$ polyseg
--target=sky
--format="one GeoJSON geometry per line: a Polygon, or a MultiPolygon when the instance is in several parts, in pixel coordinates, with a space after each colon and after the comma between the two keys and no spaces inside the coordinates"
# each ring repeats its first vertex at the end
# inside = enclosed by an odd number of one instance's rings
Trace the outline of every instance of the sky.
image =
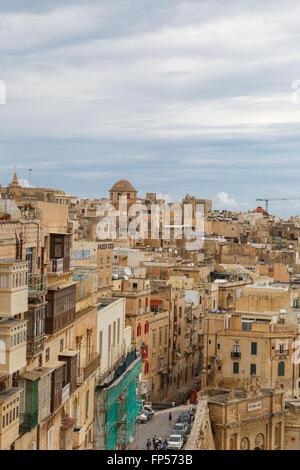
{"type": "Polygon", "coordinates": [[[284,218],[300,214],[300,32],[299,28],[300,4],[297,0],[225,0],[53,0],[0,0],[0,85],[5,84],[6,96],[5,104],[0,104],[0,184],[5,185],[12,180],[14,166],[25,185],[29,178],[28,168],[32,169],[30,183],[35,186],[52,187],[83,197],[105,197],[113,184],[120,179],[128,179],[142,196],[147,192],[155,192],[171,200],[179,200],[187,194],[213,199],[213,207],[241,211],[253,210],[258,204],[256,198],[299,197],[293,201],[270,201],[270,212],[284,218]]]}

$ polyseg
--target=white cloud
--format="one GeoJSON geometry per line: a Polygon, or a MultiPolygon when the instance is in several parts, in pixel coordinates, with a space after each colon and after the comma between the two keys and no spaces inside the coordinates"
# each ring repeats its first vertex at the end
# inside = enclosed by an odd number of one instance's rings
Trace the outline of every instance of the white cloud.
{"type": "Polygon", "coordinates": [[[20,179],[19,180],[19,184],[21,187],[28,188],[33,187],[28,181],[28,180],[22,178],[20,179]]]}
{"type": "Polygon", "coordinates": [[[228,193],[224,192],[219,192],[216,197],[215,200],[215,205],[217,209],[236,209],[248,206],[248,202],[239,202],[237,201],[233,198],[229,197],[228,193]]]}

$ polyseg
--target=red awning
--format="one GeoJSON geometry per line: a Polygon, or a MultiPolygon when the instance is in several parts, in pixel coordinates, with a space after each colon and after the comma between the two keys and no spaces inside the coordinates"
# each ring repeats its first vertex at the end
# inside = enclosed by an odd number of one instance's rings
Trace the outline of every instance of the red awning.
{"type": "Polygon", "coordinates": [[[163,301],[162,300],[158,300],[152,299],[150,301],[150,306],[159,306],[161,305],[163,301]]]}

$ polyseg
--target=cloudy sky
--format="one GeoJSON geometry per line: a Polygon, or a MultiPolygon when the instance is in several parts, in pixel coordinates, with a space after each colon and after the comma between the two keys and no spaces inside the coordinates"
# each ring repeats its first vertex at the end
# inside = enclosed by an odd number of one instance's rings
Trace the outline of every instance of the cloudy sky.
{"type": "Polygon", "coordinates": [[[270,203],[271,212],[285,217],[300,213],[300,3],[296,0],[128,0],[25,0],[0,0],[0,79],[6,84],[6,104],[0,106],[0,184],[4,185],[12,179],[13,167],[17,167],[19,178],[28,179],[28,169],[32,168],[32,184],[66,190],[70,194],[94,197],[104,196],[117,179],[129,179],[142,195],[147,191],[156,192],[177,200],[187,193],[213,199],[214,207],[247,210],[256,207],[256,197],[299,197],[296,201],[270,203]]]}

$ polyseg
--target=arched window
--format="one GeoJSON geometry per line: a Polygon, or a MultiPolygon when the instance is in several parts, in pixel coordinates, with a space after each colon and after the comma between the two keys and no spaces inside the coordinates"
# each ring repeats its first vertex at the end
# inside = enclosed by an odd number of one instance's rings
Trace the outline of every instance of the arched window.
{"type": "Polygon", "coordinates": [[[284,376],[285,374],[285,366],[284,362],[279,362],[278,365],[278,376],[284,376]]]}

